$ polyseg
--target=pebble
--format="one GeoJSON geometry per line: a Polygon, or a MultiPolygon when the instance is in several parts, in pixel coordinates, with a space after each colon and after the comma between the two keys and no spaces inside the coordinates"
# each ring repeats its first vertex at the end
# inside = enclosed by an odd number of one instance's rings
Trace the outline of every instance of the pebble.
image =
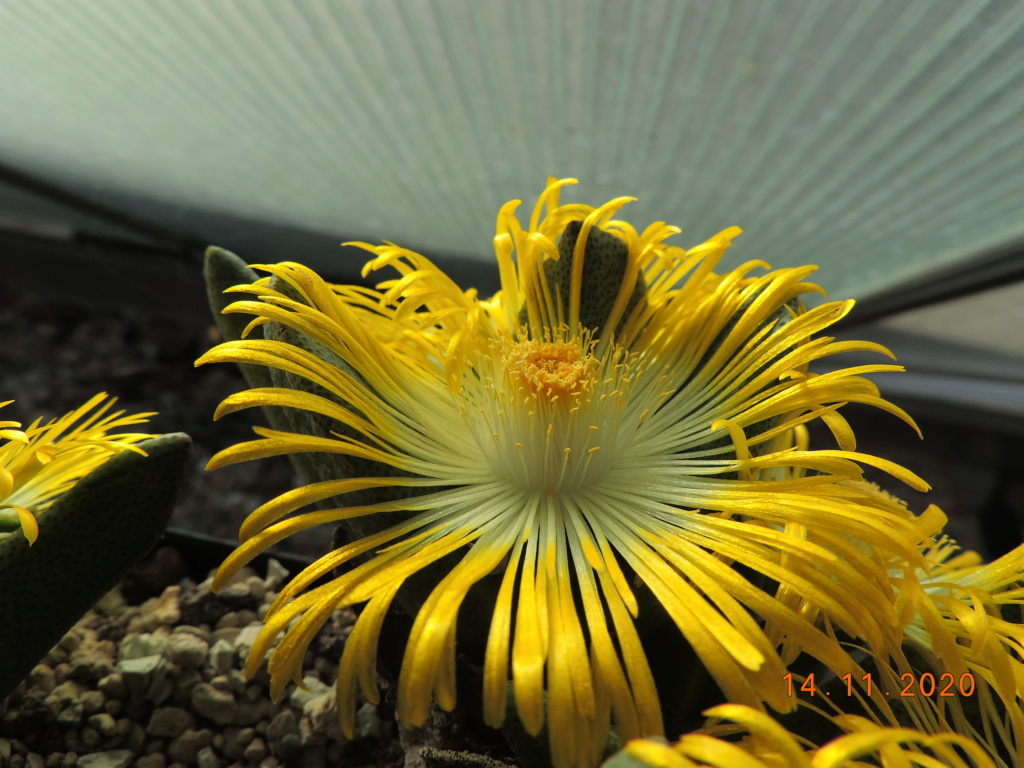
{"type": "Polygon", "coordinates": [[[175,688],[175,680],[169,676],[167,667],[157,670],[145,695],[146,700],[158,706],[170,699],[174,692],[175,688]]]}
{"type": "Polygon", "coordinates": [[[244,581],[257,603],[263,600],[267,592],[267,588],[265,580],[253,575],[244,581]]]}
{"type": "Polygon", "coordinates": [[[207,661],[208,666],[219,674],[223,674],[230,668],[234,658],[234,646],[224,639],[218,639],[209,647],[207,661]]]}
{"type": "Polygon", "coordinates": [[[166,641],[166,635],[144,634],[131,634],[125,637],[121,644],[120,653],[122,659],[135,659],[162,654],[166,641]]]}
{"type": "Polygon", "coordinates": [[[72,668],[70,664],[65,661],[60,663],[59,663],[54,667],[55,679],[58,684],[66,682],[71,678],[72,668]]]}
{"type": "Polygon", "coordinates": [[[133,753],[129,750],[112,750],[114,751],[96,752],[80,756],[77,761],[76,768],[128,768],[134,757],[133,753]]]}
{"type": "Polygon", "coordinates": [[[72,678],[95,680],[114,672],[114,666],[108,653],[95,650],[79,650],[72,653],[70,664],[70,674],[72,678]]]}
{"type": "Polygon", "coordinates": [[[246,691],[248,684],[248,680],[243,672],[238,669],[230,669],[227,673],[227,677],[230,683],[232,691],[238,695],[243,695],[246,691]]]}
{"type": "Polygon", "coordinates": [[[246,747],[243,752],[243,756],[245,760],[251,763],[255,763],[260,761],[266,756],[267,752],[266,746],[262,739],[258,738],[254,738],[246,747]]]}
{"type": "Polygon", "coordinates": [[[249,609],[253,609],[257,607],[260,599],[254,595],[250,586],[245,580],[227,585],[218,594],[219,599],[225,604],[234,610],[249,609]]]}
{"type": "Polygon", "coordinates": [[[129,728],[123,743],[124,747],[137,754],[142,751],[146,743],[146,735],[142,726],[138,723],[123,721],[118,722],[128,722],[129,728]]]}
{"type": "Polygon", "coordinates": [[[309,701],[319,698],[322,694],[332,689],[319,679],[312,676],[308,675],[303,678],[303,684],[305,689],[296,686],[289,695],[289,703],[294,707],[300,709],[304,708],[309,701]]]}
{"type": "Polygon", "coordinates": [[[211,633],[208,628],[194,626],[183,624],[173,628],[172,634],[189,634],[199,638],[208,644],[211,642],[211,633]]]}
{"type": "Polygon", "coordinates": [[[166,751],[168,759],[188,765],[193,765],[200,750],[212,743],[212,733],[209,729],[198,730],[188,729],[168,744],[166,751]]]}
{"type": "Polygon", "coordinates": [[[254,726],[262,720],[268,717],[273,717],[277,711],[277,707],[268,699],[262,699],[258,701],[253,701],[246,699],[242,699],[237,706],[237,712],[233,722],[234,725],[243,726],[254,726]]]}
{"type": "Polygon", "coordinates": [[[102,692],[110,699],[123,699],[127,696],[128,692],[123,675],[119,672],[115,672],[99,680],[97,687],[102,692]]]}
{"type": "Polygon", "coordinates": [[[80,737],[83,747],[88,751],[97,750],[103,741],[98,731],[90,727],[80,729],[80,737]]]}
{"type": "Polygon", "coordinates": [[[168,626],[177,623],[181,618],[179,601],[180,593],[180,586],[174,585],[166,588],[163,594],[158,598],[153,598],[142,605],[140,613],[141,624],[146,630],[152,631],[161,626],[168,626]]]}
{"type": "Polygon", "coordinates": [[[266,737],[272,741],[280,741],[285,735],[298,733],[298,721],[293,711],[289,709],[285,709],[278,713],[266,728],[266,737]]]}
{"type": "Polygon", "coordinates": [[[124,659],[118,662],[118,669],[128,690],[136,696],[141,696],[148,687],[152,677],[162,665],[166,666],[166,660],[161,656],[156,654],[124,659]]]}
{"type": "Polygon", "coordinates": [[[219,750],[221,754],[229,760],[237,761],[242,757],[244,749],[246,745],[240,742],[239,736],[242,729],[232,726],[225,729],[220,736],[220,745],[216,736],[213,743],[219,750]]]}
{"type": "Polygon", "coordinates": [[[89,726],[97,731],[103,738],[111,738],[117,734],[117,724],[114,717],[107,713],[91,715],[88,719],[89,726]]]}
{"type": "Polygon", "coordinates": [[[70,680],[57,685],[46,698],[46,702],[48,706],[55,701],[61,708],[66,704],[80,700],[85,690],[85,686],[75,681],[70,680]]]}
{"type": "Polygon", "coordinates": [[[254,624],[241,629],[235,639],[235,647],[236,651],[243,660],[247,657],[262,628],[262,624],[254,624]]]}
{"type": "Polygon", "coordinates": [[[43,663],[33,668],[29,678],[33,686],[40,690],[45,694],[51,693],[56,685],[55,675],[53,669],[43,663]]]}
{"type": "Polygon", "coordinates": [[[239,620],[237,612],[232,611],[225,614],[217,621],[216,627],[217,631],[221,630],[235,628],[239,628],[240,626],[239,620]]]}
{"type": "Polygon", "coordinates": [[[78,725],[81,721],[83,714],[83,704],[81,700],[67,702],[56,717],[57,724],[63,727],[70,728],[78,725]]]}
{"type": "Polygon", "coordinates": [[[174,738],[182,734],[185,730],[194,728],[196,722],[194,716],[186,710],[179,707],[162,707],[154,710],[146,729],[147,733],[158,737],[174,738]]]}
{"type": "Polygon", "coordinates": [[[199,683],[194,686],[191,693],[191,701],[194,708],[197,713],[212,720],[219,725],[225,725],[230,723],[234,720],[238,710],[238,705],[233,694],[228,691],[219,690],[209,683],[199,683]]]}
{"type": "Polygon", "coordinates": [[[237,637],[241,630],[238,626],[231,627],[227,627],[214,630],[211,634],[211,638],[215,644],[218,640],[223,640],[226,642],[233,648],[235,647],[237,637]]]}
{"type": "Polygon", "coordinates": [[[115,588],[102,597],[96,604],[93,610],[104,616],[111,617],[117,616],[124,611],[126,604],[125,599],[119,588],[115,588]]]}
{"type": "Polygon", "coordinates": [[[300,743],[304,750],[308,750],[311,747],[322,747],[326,741],[325,735],[313,729],[312,720],[308,717],[302,717],[299,721],[299,731],[300,743]]]}
{"type": "Polygon", "coordinates": [[[383,724],[380,719],[375,705],[369,703],[365,703],[356,711],[356,720],[355,729],[357,738],[378,738],[383,735],[382,730],[383,724]]]}
{"type": "Polygon", "coordinates": [[[88,690],[83,693],[81,698],[83,713],[86,716],[91,716],[101,711],[105,702],[105,696],[101,691],[95,690],[88,690]]]}
{"type": "Polygon", "coordinates": [[[284,583],[290,573],[280,562],[272,558],[268,560],[267,570],[267,574],[264,580],[264,584],[268,590],[276,590],[284,583]]]}
{"type": "Polygon", "coordinates": [[[203,675],[198,669],[190,669],[181,671],[175,681],[175,695],[178,700],[186,700],[190,699],[192,691],[195,685],[203,681],[203,675]]]}
{"type": "Polygon", "coordinates": [[[212,748],[208,746],[199,750],[196,759],[197,768],[221,768],[222,764],[220,759],[212,748]]]}
{"type": "Polygon", "coordinates": [[[314,730],[341,743],[347,741],[341,729],[336,703],[336,696],[332,690],[307,701],[303,707],[303,713],[310,721],[314,730]]]}
{"type": "Polygon", "coordinates": [[[184,669],[193,669],[199,667],[206,659],[209,648],[209,644],[199,637],[189,633],[176,633],[168,636],[164,650],[164,656],[171,662],[184,669]]]}
{"type": "Polygon", "coordinates": [[[232,684],[227,675],[220,675],[214,677],[209,681],[209,685],[221,692],[232,693],[232,684]]]}

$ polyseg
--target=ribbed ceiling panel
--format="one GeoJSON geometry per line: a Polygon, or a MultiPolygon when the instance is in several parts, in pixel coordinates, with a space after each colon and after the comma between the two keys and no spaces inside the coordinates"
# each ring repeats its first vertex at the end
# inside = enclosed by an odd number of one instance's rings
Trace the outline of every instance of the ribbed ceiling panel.
{"type": "Polygon", "coordinates": [[[691,245],[732,224],[745,227],[731,260],[762,258],[776,264],[818,263],[833,295],[862,295],[1024,236],[1024,2],[746,0],[675,2],[499,2],[199,0],[50,0],[45,3],[0,3],[0,162],[100,199],[143,200],[169,225],[186,229],[196,212],[216,212],[350,238],[388,239],[431,252],[491,260],[494,213],[510,197],[534,198],[548,174],[577,176],[583,183],[573,198],[598,203],[623,193],[637,196],[626,215],[638,225],[664,219],[685,227],[679,244],[691,245]]]}

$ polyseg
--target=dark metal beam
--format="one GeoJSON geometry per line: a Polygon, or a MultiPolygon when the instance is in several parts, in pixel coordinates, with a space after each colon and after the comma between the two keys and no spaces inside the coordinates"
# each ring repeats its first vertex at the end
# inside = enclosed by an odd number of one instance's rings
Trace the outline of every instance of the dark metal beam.
{"type": "Polygon", "coordinates": [[[887,289],[858,301],[855,311],[834,327],[850,328],[914,309],[932,305],[1024,280],[1024,238],[1006,244],[932,272],[920,278],[887,289]]]}

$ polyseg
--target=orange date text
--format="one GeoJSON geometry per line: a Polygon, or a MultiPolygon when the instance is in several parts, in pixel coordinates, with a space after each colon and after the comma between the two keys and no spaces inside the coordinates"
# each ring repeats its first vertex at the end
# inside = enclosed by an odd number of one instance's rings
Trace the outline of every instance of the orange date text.
{"type": "Polygon", "coordinates": [[[797,690],[811,696],[830,696],[834,693],[853,697],[855,685],[869,697],[879,692],[886,696],[913,697],[919,696],[934,697],[972,696],[976,691],[974,675],[967,671],[958,677],[948,672],[937,676],[927,671],[918,675],[909,672],[900,675],[898,690],[893,691],[883,690],[876,686],[870,672],[856,680],[852,674],[843,675],[839,680],[846,685],[833,691],[818,687],[813,672],[802,678],[789,673],[782,677],[787,686],[787,695],[793,697],[797,690]]]}

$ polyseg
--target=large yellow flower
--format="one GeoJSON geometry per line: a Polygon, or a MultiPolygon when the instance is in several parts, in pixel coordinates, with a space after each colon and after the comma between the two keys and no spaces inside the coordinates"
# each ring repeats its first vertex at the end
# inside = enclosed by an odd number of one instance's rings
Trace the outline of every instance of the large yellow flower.
{"type": "Polygon", "coordinates": [[[39,531],[36,516],[80,479],[118,452],[128,450],[144,453],[135,444],[153,435],[115,431],[125,427],[145,423],[152,413],[125,415],[124,411],[109,412],[117,399],[100,392],[75,410],[44,424],[38,419],[23,431],[11,428],[21,426],[16,422],[0,422],[0,439],[5,439],[0,445],[0,525],[5,529],[14,521],[11,516],[16,515],[17,524],[31,544],[35,542],[39,531]]]}
{"type": "Polygon", "coordinates": [[[640,611],[665,611],[732,702],[790,710],[778,644],[814,655],[840,675],[855,667],[838,642],[814,623],[822,615],[843,632],[880,648],[897,621],[895,593],[885,573],[892,561],[923,566],[913,519],[899,503],[858,487],[862,463],[878,467],[921,489],[925,483],[889,461],[855,452],[854,435],[838,409],[849,401],[876,405],[913,424],[860,374],[900,369],[883,363],[814,375],[808,363],[843,351],[888,351],[868,342],[838,342],[819,333],[851,311],[852,301],[828,302],[807,310],[799,297],[822,289],[805,281],[814,267],[778,269],[754,260],[721,275],[713,269],[739,229],[733,228],[688,251],[663,242],[679,230],[659,222],[640,232],[613,217],[630,197],[598,207],[560,204],[560,189],[575,180],[550,180],[524,229],[511,202],[499,212],[495,246],[503,289],[486,302],[463,290],[423,256],[394,246],[359,245],[375,254],[364,273],[392,266],[400,275],[371,289],[329,285],[294,262],[258,268],[272,276],[233,290],[252,295],[225,310],[254,315],[269,337],[223,343],[198,361],[249,363],[276,369],[278,381],[304,382],[250,390],[225,399],[216,417],[258,404],[304,411],[308,423],[334,425],[316,434],[257,428],[259,439],[224,450],[210,462],[210,468],[272,455],[313,453],[372,463],[371,476],[323,478],[257,508],[241,527],[241,545],[219,571],[218,586],[263,549],[302,528],[339,521],[397,520],[359,535],[300,574],[274,602],[249,662],[252,671],[287,629],[270,662],[274,695],[300,676],[304,650],[333,610],[366,603],[343,653],[338,682],[343,725],[351,731],[357,691],[377,702],[375,647],[385,614],[406,580],[442,558],[455,559],[418,610],[405,652],[398,687],[398,714],[405,724],[423,724],[433,696],[444,709],[455,706],[456,617],[472,586],[485,579],[496,583],[484,664],[484,719],[495,727],[503,722],[509,683],[519,719],[534,734],[548,721],[555,766],[593,766],[600,758],[612,720],[624,739],[663,732],[659,698],[635,621],[640,611]],[[836,436],[838,449],[807,450],[805,424],[820,418],[836,436]],[[781,596],[762,590],[743,574],[753,571],[776,583],[781,596]],[[352,493],[363,501],[334,500],[317,512],[301,508],[352,493]],[[351,570],[323,584],[323,577],[347,562],[351,570]],[[364,503],[366,491],[403,491],[364,503]]]}
{"type": "Polygon", "coordinates": [[[909,728],[883,727],[861,717],[849,715],[835,718],[835,722],[846,733],[820,746],[807,749],[789,732],[766,714],[741,705],[729,704],[710,709],[704,714],[735,722],[729,730],[747,734],[740,744],[707,733],[697,732],[688,734],[672,745],[649,739],[638,739],[628,743],[621,754],[606,764],[605,768],[863,768],[871,765],[886,768],[907,768],[916,765],[938,768],[997,768],[995,764],[982,747],[963,735],[949,732],[933,733],[909,728]]]}

